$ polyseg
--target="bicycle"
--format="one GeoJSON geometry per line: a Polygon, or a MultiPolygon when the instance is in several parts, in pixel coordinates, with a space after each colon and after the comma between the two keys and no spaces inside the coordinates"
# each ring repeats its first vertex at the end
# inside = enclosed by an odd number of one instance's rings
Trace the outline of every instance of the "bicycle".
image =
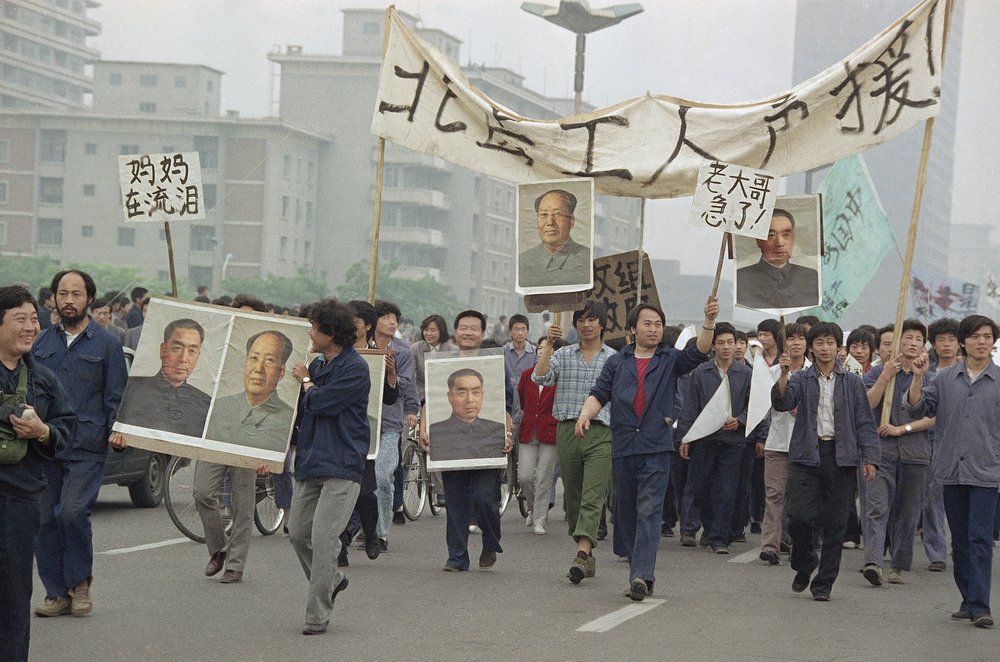
{"type": "Polygon", "coordinates": [[[403,492],[403,508],[405,516],[411,521],[416,521],[422,513],[425,506],[429,506],[432,515],[438,515],[441,507],[437,505],[437,496],[427,468],[427,453],[419,446],[419,426],[408,434],[403,450],[401,463],[404,469],[403,492]]]}
{"type": "Polygon", "coordinates": [[[518,448],[519,444],[515,442],[508,456],[507,466],[501,472],[500,516],[503,516],[512,498],[518,503],[518,508],[522,518],[526,518],[529,511],[525,496],[519,482],[518,461],[518,448]]]}
{"type": "MultiPolygon", "coordinates": [[[[168,514],[175,525],[185,536],[198,543],[205,543],[201,520],[196,508],[193,497],[194,475],[194,462],[189,458],[173,457],[168,465],[166,476],[165,501],[168,514]]],[[[257,476],[256,482],[254,522],[257,529],[262,535],[269,536],[281,529],[285,516],[285,510],[276,506],[273,476],[257,476]]],[[[231,526],[231,521],[227,519],[226,527],[227,533],[231,526]]],[[[224,499],[228,496],[224,493],[220,498],[224,499]]]]}

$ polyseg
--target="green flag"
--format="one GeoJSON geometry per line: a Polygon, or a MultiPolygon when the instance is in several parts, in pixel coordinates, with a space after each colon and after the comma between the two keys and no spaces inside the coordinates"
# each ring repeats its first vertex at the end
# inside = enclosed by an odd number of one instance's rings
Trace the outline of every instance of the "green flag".
{"type": "Polygon", "coordinates": [[[862,291],[874,275],[884,256],[894,244],[894,237],[888,219],[875,191],[865,164],[859,155],[854,155],[836,162],[820,187],[823,203],[824,239],[825,252],[822,263],[822,278],[823,290],[821,306],[807,311],[800,311],[800,315],[813,314],[825,319],[835,320],[843,316],[845,309],[860,296],[862,291]]]}

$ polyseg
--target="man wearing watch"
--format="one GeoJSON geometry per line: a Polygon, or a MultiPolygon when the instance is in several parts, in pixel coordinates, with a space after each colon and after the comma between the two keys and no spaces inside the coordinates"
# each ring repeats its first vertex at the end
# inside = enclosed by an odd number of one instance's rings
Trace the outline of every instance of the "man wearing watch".
{"type": "MultiPolygon", "coordinates": [[[[862,508],[862,529],[865,541],[865,556],[864,577],[874,586],[882,585],[885,542],[887,534],[891,542],[891,563],[888,573],[888,583],[905,584],[903,572],[911,570],[914,540],[924,496],[931,457],[931,447],[927,430],[934,425],[934,419],[927,417],[912,418],[901,404],[913,378],[912,363],[924,353],[926,328],[919,320],[910,319],[903,321],[899,354],[894,357],[888,357],[864,375],[864,384],[876,418],[880,423],[885,399],[891,400],[889,422],[879,427],[881,458],[875,478],[864,486],[862,508]],[[891,376],[895,376],[895,387],[891,395],[886,392],[891,376]]],[[[892,325],[879,330],[879,338],[894,331],[892,325]]],[[[929,381],[928,375],[923,374],[922,383],[929,381]]]]}

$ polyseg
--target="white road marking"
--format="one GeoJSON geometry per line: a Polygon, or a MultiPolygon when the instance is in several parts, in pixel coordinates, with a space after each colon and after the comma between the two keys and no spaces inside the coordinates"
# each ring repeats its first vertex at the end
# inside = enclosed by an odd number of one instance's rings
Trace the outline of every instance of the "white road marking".
{"type": "Polygon", "coordinates": [[[606,632],[631,619],[655,608],[666,601],[662,599],[656,599],[648,598],[641,602],[635,602],[587,623],[577,629],[578,632],[606,632]]]}
{"type": "Polygon", "coordinates": [[[759,559],[759,555],[761,551],[762,547],[758,547],[734,557],[728,560],[729,563],[749,563],[759,559]]]}
{"type": "Polygon", "coordinates": [[[186,542],[190,542],[189,538],[183,537],[168,540],[125,548],[116,549],[99,552],[99,554],[110,555],[116,555],[147,550],[167,546],[174,545],[186,542]]]}

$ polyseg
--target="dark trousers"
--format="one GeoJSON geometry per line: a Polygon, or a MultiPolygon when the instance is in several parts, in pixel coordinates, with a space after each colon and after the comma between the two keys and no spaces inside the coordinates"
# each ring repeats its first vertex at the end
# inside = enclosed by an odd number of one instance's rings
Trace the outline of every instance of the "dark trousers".
{"type": "Polygon", "coordinates": [[[754,444],[754,458],[751,472],[750,491],[750,521],[758,524],[762,522],[766,502],[764,484],[764,457],[756,457],[756,444],[754,444]]]}
{"type": "Polygon", "coordinates": [[[402,441],[403,435],[400,436],[398,454],[399,462],[393,473],[394,486],[392,511],[398,511],[402,509],[403,503],[403,489],[405,473],[402,463],[402,441]]]}
{"type": "Polygon", "coordinates": [[[791,567],[797,572],[811,573],[818,567],[818,571],[810,586],[813,594],[829,594],[839,572],[845,528],[856,482],[856,466],[842,467],[837,465],[835,441],[819,441],[820,466],[812,467],[790,462],[786,490],[786,509],[792,542],[791,567]],[[818,560],[815,552],[814,533],[821,529],[823,538],[821,554],[818,560]]]}
{"type": "Polygon", "coordinates": [[[45,462],[44,468],[47,484],[40,501],[41,523],[36,550],[38,573],[49,597],[68,597],[68,590],[88,579],[92,573],[93,558],[91,510],[99,492],[104,470],[103,455],[99,461],[79,460],[45,462]]]}
{"type": "Polygon", "coordinates": [[[40,511],[38,502],[17,500],[0,495],[0,660],[16,662],[28,660],[31,600],[33,581],[33,556],[40,525],[40,511]]]}
{"type": "Polygon", "coordinates": [[[754,443],[747,443],[744,448],[739,469],[739,475],[731,522],[731,538],[735,539],[745,534],[751,518],[751,511],[752,477],[756,452],[754,443]]]}
{"type": "Polygon", "coordinates": [[[730,543],[731,526],[736,498],[739,487],[740,471],[745,453],[745,445],[732,445],[702,440],[691,443],[691,461],[688,478],[693,484],[693,492],[703,527],[708,537],[709,544],[714,547],[727,547],[730,543]]]}
{"type": "Polygon", "coordinates": [[[375,492],[376,484],[374,460],[366,460],[364,472],[356,505],[347,526],[341,535],[341,556],[347,557],[347,548],[357,533],[359,529],[364,533],[366,544],[377,542],[378,502],[375,492]]]}
{"type": "Polygon", "coordinates": [[[865,479],[859,473],[858,477],[853,487],[852,492],[850,508],[848,514],[848,520],[845,532],[845,542],[850,541],[860,545],[862,537],[862,531],[856,501],[858,494],[858,482],[865,479]]]}
{"type": "Polygon", "coordinates": [[[962,597],[961,609],[969,612],[973,619],[982,614],[990,614],[991,569],[993,552],[992,533],[998,502],[998,489],[965,485],[943,485],[944,504],[952,539],[954,579],[962,597]]]}
{"type": "Polygon", "coordinates": [[[620,536],[620,543],[627,552],[630,564],[630,581],[639,578],[651,584],[655,581],[654,572],[662,520],[662,509],[670,471],[671,451],[627,456],[612,459],[615,495],[615,534],[620,536]]]}
{"type": "Polygon", "coordinates": [[[446,515],[446,539],[449,556],[447,563],[463,570],[469,570],[470,561],[468,551],[469,523],[474,513],[482,533],[483,552],[503,552],[500,543],[500,518],[499,514],[500,472],[494,469],[464,470],[442,472],[447,504],[446,515]]]}

